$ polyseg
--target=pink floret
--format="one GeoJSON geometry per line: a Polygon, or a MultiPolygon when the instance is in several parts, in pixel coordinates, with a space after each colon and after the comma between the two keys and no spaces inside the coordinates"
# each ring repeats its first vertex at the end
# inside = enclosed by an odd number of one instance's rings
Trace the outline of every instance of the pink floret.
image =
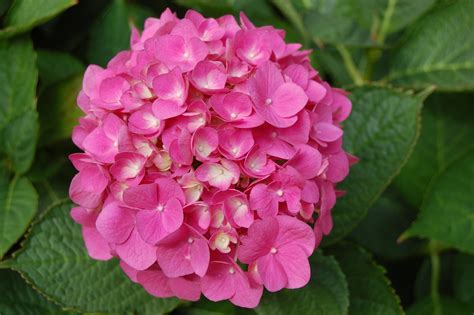
{"type": "Polygon", "coordinates": [[[284,32],[271,26],[255,27],[243,13],[238,24],[234,17],[206,18],[191,9],[182,20],[168,9],[159,17],[147,19],[142,33],[132,29],[131,49],[117,54],[105,68],[94,65],[88,66],[77,101],[84,114],[72,135],[73,142],[84,152],[73,154],[70,158],[78,172],[71,182],[70,197],[77,205],[70,214],[82,228],[84,242],[90,256],[98,261],[117,257],[124,272],[153,296],[164,298],[175,297],[196,302],[202,295],[213,301],[229,300],[238,306],[252,308],[259,304],[264,288],[269,291],[301,288],[309,282],[311,274],[309,258],[333,225],[331,211],[339,194],[334,187],[347,176],[355,159],[342,149],[343,128],[341,124],[350,114],[352,105],[345,91],[333,88],[310,66],[309,51],[300,50],[301,45],[284,43],[284,32]]]}

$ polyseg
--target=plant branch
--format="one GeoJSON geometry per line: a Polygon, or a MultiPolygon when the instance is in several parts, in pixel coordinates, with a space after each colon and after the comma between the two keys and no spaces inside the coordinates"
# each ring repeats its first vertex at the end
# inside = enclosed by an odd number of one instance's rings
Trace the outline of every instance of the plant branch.
{"type": "Polygon", "coordinates": [[[345,65],[345,67],[352,80],[356,86],[358,86],[362,85],[364,81],[362,76],[356,66],[349,52],[346,47],[340,44],[335,46],[341,56],[345,65]]]}

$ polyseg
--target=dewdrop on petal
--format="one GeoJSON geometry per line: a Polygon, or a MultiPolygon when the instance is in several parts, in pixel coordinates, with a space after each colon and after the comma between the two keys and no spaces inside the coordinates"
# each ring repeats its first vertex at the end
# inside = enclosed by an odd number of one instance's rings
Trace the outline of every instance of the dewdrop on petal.
{"type": "Polygon", "coordinates": [[[342,123],[351,113],[351,103],[343,90],[333,88],[321,79],[308,58],[310,51],[301,50],[301,44],[285,44],[283,31],[269,26],[255,27],[243,13],[239,23],[230,14],[213,20],[191,10],[180,20],[168,8],[160,17],[147,19],[142,33],[132,30],[131,49],[117,54],[105,69],[91,64],[86,71],[77,104],[85,114],[73,132],[73,141],[83,152],[70,157],[78,173],[71,182],[70,197],[78,206],[71,210],[71,217],[83,227],[83,237],[90,256],[98,261],[117,257],[125,273],[155,297],[173,297],[195,301],[202,295],[213,301],[229,300],[239,306],[252,308],[258,305],[264,289],[273,292],[285,288],[296,289],[308,284],[311,272],[308,259],[332,226],[331,210],[336,202],[335,186],[348,175],[351,158],[342,148],[342,123]]]}

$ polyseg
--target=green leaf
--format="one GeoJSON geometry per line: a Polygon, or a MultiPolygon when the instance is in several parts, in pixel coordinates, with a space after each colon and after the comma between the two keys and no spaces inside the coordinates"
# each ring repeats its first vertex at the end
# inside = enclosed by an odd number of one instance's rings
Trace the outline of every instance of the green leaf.
{"type": "Polygon", "coordinates": [[[34,227],[23,244],[23,248],[9,263],[10,267],[18,271],[45,295],[62,306],[87,312],[135,312],[140,314],[145,313],[167,313],[177,306],[179,300],[173,299],[158,299],[145,292],[139,285],[134,283],[125,276],[116,259],[105,262],[92,260],[85,250],[81,233],[81,227],[73,222],[68,215],[72,205],[68,202],[57,205],[49,210],[34,227]]]}
{"type": "Polygon", "coordinates": [[[472,122],[474,111],[471,105],[474,94],[435,94],[428,98],[422,112],[422,127],[419,140],[411,157],[394,182],[395,186],[412,205],[420,207],[427,188],[432,180],[449,166],[452,162],[457,160],[468,151],[474,148],[474,126],[472,122]]]}
{"type": "Polygon", "coordinates": [[[7,14],[4,25],[4,28],[0,30],[0,38],[4,38],[12,36],[19,33],[26,32],[39,25],[51,19],[63,11],[77,3],[77,0],[15,0],[12,5],[7,14]]]}
{"type": "MultiPolygon", "coordinates": [[[[472,310],[466,305],[454,299],[447,297],[441,297],[440,301],[441,303],[442,315],[472,315],[472,310]]],[[[418,302],[410,307],[407,311],[406,315],[431,315],[435,314],[433,302],[430,297],[418,302]]]]}
{"type": "Polygon", "coordinates": [[[327,251],[334,255],[346,277],[348,283],[350,303],[349,314],[354,315],[358,314],[363,315],[367,314],[376,315],[387,315],[404,314],[400,304],[400,300],[385,275],[385,270],[374,262],[371,255],[366,251],[359,247],[345,243],[327,251]]]}
{"type": "Polygon", "coordinates": [[[339,188],[348,191],[345,196],[339,198],[333,211],[334,228],[326,242],[331,243],[341,238],[350,232],[365,216],[369,208],[388,185],[404,164],[409,156],[416,142],[419,126],[419,116],[422,105],[422,98],[387,88],[377,87],[362,87],[354,90],[350,97],[353,104],[353,110],[351,115],[345,123],[344,148],[349,152],[357,156],[361,161],[352,167],[348,177],[339,188]]]}
{"type": "Polygon", "coordinates": [[[84,115],[77,105],[76,100],[78,94],[82,87],[82,74],[71,77],[53,85],[44,92],[40,97],[38,107],[41,125],[40,136],[40,145],[46,145],[62,140],[70,138],[73,127],[77,125],[78,118],[84,115]]]}
{"type": "Polygon", "coordinates": [[[124,0],[113,0],[109,6],[105,10],[101,17],[97,20],[92,28],[88,46],[87,55],[89,63],[97,64],[103,66],[107,64],[109,60],[119,52],[123,50],[129,49],[131,30],[131,24],[141,27],[147,13],[152,12],[145,8],[137,5],[127,5],[124,0]]]}
{"type": "Polygon", "coordinates": [[[450,1],[449,4],[441,5],[435,10],[416,23],[399,49],[393,56],[391,69],[388,79],[399,85],[420,88],[435,84],[439,90],[447,90],[454,91],[474,89],[474,36],[470,36],[470,30],[474,29],[474,20],[471,15],[474,10],[474,1],[468,0],[450,1]]]}
{"type": "Polygon", "coordinates": [[[416,218],[416,212],[411,209],[401,201],[400,196],[395,192],[388,189],[369,210],[367,215],[357,227],[351,233],[350,238],[377,255],[387,259],[401,259],[419,253],[426,246],[425,242],[414,239],[400,243],[397,240],[401,233],[409,227],[411,222],[416,218]]]}
{"type": "Polygon", "coordinates": [[[353,13],[359,23],[368,29],[371,29],[375,23],[382,24],[384,19],[387,19],[387,35],[402,29],[416,20],[430,9],[436,2],[436,0],[419,0],[415,1],[409,0],[353,0],[353,13]]]}
{"type": "Polygon", "coordinates": [[[35,110],[36,104],[36,96],[35,96],[37,80],[36,55],[33,49],[32,42],[28,38],[24,37],[11,40],[4,40],[0,41],[0,96],[1,101],[0,104],[0,152],[6,153],[17,172],[22,173],[26,171],[31,165],[36,145],[37,130],[38,126],[35,110]]]}
{"type": "Polygon", "coordinates": [[[423,202],[422,208],[417,219],[409,229],[403,234],[402,238],[406,238],[415,236],[434,239],[463,251],[470,253],[474,253],[474,181],[474,151],[471,151],[444,171],[433,183],[423,202]]]}
{"type": "Polygon", "coordinates": [[[43,90],[50,85],[61,81],[77,74],[83,73],[85,68],[82,62],[73,56],[67,53],[57,51],[43,50],[38,50],[38,66],[41,89],[43,90]]]}
{"type": "Polygon", "coordinates": [[[20,314],[25,315],[32,314],[30,315],[41,314],[67,314],[61,310],[59,307],[49,302],[37,292],[26,284],[17,273],[7,270],[0,270],[0,292],[3,292],[0,296],[0,310],[2,311],[2,315],[16,315],[20,314]]]}
{"type": "Polygon", "coordinates": [[[34,110],[28,110],[20,116],[13,119],[4,129],[4,150],[9,157],[14,169],[19,173],[25,173],[30,167],[34,159],[38,132],[39,127],[38,122],[38,113],[34,110]]]}
{"type": "Polygon", "coordinates": [[[436,1],[434,0],[420,0],[416,1],[406,0],[337,0],[333,1],[315,0],[311,0],[305,13],[305,23],[308,30],[316,43],[342,44],[352,46],[377,46],[383,44],[385,36],[404,28],[430,9],[436,1]]]}
{"type": "Polygon", "coordinates": [[[14,177],[11,181],[6,171],[0,168],[0,260],[12,245],[16,243],[19,238],[23,235],[34,216],[37,210],[38,202],[38,196],[33,186],[27,178],[19,177],[14,177]]]}
{"type": "Polygon", "coordinates": [[[304,13],[304,23],[312,39],[317,43],[341,44],[353,46],[371,46],[377,43],[371,38],[369,28],[365,28],[360,25],[355,18],[354,13],[354,1],[339,0],[333,1],[319,1],[313,0],[310,9],[304,13]]]}
{"type": "Polygon", "coordinates": [[[453,281],[453,287],[454,295],[458,300],[469,304],[474,307],[474,256],[470,256],[465,254],[458,253],[453,260],[453,267],[454,273],[452,283],[453,281]]]}
{"type": "Polygon", "coordinates": [[[274,293],[266,293],[262,299],[260,305],[255,311],[260,315],[318,315],[322,314],[329,315],[338,315],[347,314],[349,303],[349,294],[345,277],[340,268],[336,260],[330,256],[325,256],[318,253],[312,256],[311,270],[312,274],[310,283],[303,288],[299,289],[287,289],[274,293]]]}

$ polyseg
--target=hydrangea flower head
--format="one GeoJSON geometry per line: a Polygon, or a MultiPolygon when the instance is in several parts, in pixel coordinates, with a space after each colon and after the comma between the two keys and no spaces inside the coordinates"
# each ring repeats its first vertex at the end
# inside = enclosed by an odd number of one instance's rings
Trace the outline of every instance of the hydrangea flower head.
{"type": "Polygon", "coordinates": [[[176,297],[194,302],[202,295],[213,301],[228,300],[239,306],[252,308],[258,305],[264,288],[273,292],[284,288],[295,289],[305,286],[311,278],[309,258],[321,241],[332,229],[331,211],[339,194],[335,186],[348,175],[351,157],[342,149],[342,123],[350,114],[351,104],[344,91],[333,88],[321,79],[309,60],[310,51],[301,50],[301,45],[284,43],[284,32],[270,26],[256,27],[241,13],[240,24],[230,15],[216,19],[206,18],[194,11],[188,11],[182,20],[168,9],[158,18],[148,18],[142,33],[132,30],[131,50],[119,52],[104,69],[92,64],[87,69],[77,103],[84,113],[72,134],[73,141],[83,152],[69,157],[78,172],[71,182],[70,197],[78,205],[70,211],[73,219],[82,226],[84,241],[90,256],[98,261],[117,257],[124,272],[156,297],[176,297]]]}

